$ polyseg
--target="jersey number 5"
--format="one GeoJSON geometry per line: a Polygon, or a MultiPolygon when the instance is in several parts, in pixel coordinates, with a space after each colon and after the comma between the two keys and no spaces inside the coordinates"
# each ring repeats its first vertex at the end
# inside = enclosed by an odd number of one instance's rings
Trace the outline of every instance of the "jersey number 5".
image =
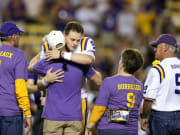
{"type": "Polygon", "coordinates": [[[127,96],[127,102],[128,100],[127,107],[129,108],[133,108],[135,103],[135,97],[134,93],[128,93],[127,96]]]}

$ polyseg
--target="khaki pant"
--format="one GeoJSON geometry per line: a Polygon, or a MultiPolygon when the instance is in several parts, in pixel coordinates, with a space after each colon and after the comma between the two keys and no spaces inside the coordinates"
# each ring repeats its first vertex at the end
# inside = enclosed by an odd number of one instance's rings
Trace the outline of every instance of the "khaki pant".
{"type": "Polygon", "coordinates": [[[43,131],[44,135],[79,135],[81,134],[82,122],[80,121],[55,121],[44,119],[44,126],[43,131]]]}

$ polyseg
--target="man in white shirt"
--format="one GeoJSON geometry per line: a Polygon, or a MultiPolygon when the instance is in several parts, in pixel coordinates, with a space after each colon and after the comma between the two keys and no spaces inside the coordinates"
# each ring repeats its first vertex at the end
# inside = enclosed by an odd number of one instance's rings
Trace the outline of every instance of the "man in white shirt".
{"type": "Polygon", "coordinates": [[[147,130],[149,124],[149,131],[151,135],[180,135],[180,61],[176,56],[176,55],[178,51],[178,47],[176,39],[171,35],[169,34],[161,34],[156,41],[150,43],[150,45],[154,47],[155,54],[155,58],[161,61],[160,62],[160,63],[153,65],[153,66],[149,72],[148,76],[145,82],[144,91],[144,96],[143,111],[141,115],[141,127],[143,130],[147,130]]]}

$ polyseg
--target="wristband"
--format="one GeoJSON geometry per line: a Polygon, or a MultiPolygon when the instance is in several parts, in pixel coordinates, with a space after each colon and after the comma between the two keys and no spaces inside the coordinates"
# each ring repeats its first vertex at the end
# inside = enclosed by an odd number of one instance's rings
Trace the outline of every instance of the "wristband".
{"type": "Polygon", "coordinates": [[[43,77],[42,82],[43,86],[48,86],[48,84],[43,77]]]}
{"type": "Polygon", "coordinates": [[[25,117],[29,118],[33,116],[31,115],[25,115],[25,117]]]}
{"type": "Polygon", "coordinates": [[[64,52],[64,55],[60,55],[65,59],[71,61],[71,57],[72,53],[70,52],[64,52]]]}

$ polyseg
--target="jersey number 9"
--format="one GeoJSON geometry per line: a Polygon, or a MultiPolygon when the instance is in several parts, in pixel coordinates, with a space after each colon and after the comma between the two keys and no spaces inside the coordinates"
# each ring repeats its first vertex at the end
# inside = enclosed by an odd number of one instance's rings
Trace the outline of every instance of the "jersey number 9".
{"type": "Polygon", "coordinates": [[[128,100],[127,107],[129,108],[133,108],[135,103],[135,97],[134,93],[127,93],[127,102],[128,100]]]}

